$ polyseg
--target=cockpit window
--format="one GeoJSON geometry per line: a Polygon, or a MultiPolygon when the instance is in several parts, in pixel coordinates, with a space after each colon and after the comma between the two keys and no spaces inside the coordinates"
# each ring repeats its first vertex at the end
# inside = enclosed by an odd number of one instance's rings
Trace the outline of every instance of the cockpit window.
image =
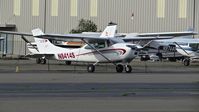
{"type": "Polygon", "coordinates": [[[191,43],[190,42],[189,47],[191,47],[193,51],[195,51],[199,50],[199,43],[191,43]]]}
{"type": "Polygon", "coordinates": [[[105,48],[106,46],[106,42],[104,41],[100,41],[98,42],[93,42],[89,44],[91,45],[88,45],[84,48],[87,49],[94,49],[90,46],[92,46],[97,49],[105,48]]]}

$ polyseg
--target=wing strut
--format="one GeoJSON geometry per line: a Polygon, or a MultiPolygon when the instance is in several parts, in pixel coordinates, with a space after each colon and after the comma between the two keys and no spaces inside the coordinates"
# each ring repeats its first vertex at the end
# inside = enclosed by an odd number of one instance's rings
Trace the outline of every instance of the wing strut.
{"type": "Polygon", "coordinates": [[[144,48],[149,45],[152,41],[151,39],[150,41],[143,46],[143,48],[144,48]]]}
{"type": "Polygon", "coordinates": [[[185,52],[187,51],[183,49],[177,42],[172,42],[175,44],[181,49],[188,55],[191,55],[187,52],[185,52]]]}
{"type": "Polygon", "coordinates": [[[83,39],[81,40],[83,41],[87,44],[92,48],[95,50],[103,57],[111,63],[113,63],[115,66],[116,64],[104,55],[97,49],[93,46],[88,43],[88,42],[83,39]]]}

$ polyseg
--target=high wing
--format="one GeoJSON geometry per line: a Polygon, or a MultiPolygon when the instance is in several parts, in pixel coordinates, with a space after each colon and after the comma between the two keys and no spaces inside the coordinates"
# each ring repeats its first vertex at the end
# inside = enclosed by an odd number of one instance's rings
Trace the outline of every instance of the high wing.
{"type": "Polygon", "coordinates": [[[88,39],[100,40],[98,39],[108,40],[110,38],[115,37],[116,29],[117,25],[111,25],[107,26],[103,32],[102,31],[101,35],[89,34],[91,35],[87,34],[44,34],[39,28],[32,30],[32,33],[34,37],[41,37],[41,36],[45,38],[50,39],[60,40],[68,38],[73,39],[83,39],[90,40],[88,39]]]}
{"type": "Polygon", "coordinates": [[[108,39],[106,38],[99,38],[100,35],[92,35],[86,34],[88,35],[84,34],[40,34],[35,32],[37,31],[35,30],[39,31],[39,30],[41,31],[39,28],[37,29],[35,29],[32,31],[36,33],[33,33],[35,34],[31,33],[15,32],[9,31],[0,31],[0,33],[5,34],[17,35],[24,36],[33,36],[37,37],[41,36],[48,39],[63,40],[67,38],[80,39],[108,39]]]}
{"type": "Polygon", "coordinates": [[[132,33],[126,35],[123,39],[124,41],[128,41],[141,40],[148,40],[163,39],[170,39],[176,37],[187,36],[192,35],[196,35],[199,33],[191,31],[186,31],[184,32],[168,32],[152,33],[142,33],[138,34],[132,33]]]}
{"type": "Polygon", "coordinates": [[[5,34],[20,35],[21,36],[33,36],[33,34],[32,33],[28,33],[18,32],[6,31],[0,31],[0,33],[5,34]]]}
{"type": "Polygon", "coordinates": [[[125,40],[123,41],[130,41],[143,40],[150,40],[163,39],[170,39],[174,37],[126,37],[121,39],[125,40]]]}
{"type": "Polygon", "coordinates": [[[100,39],[104,40],[108,40],[108,38],[101,38],[98,36],[90,35],[76,34],[64,34],[66,35],[58,34],[46,34],[41,36],[45,37],[43,38],[51,39],[60,40],[64,40],[68,38],[73,39],[88,39],[86,40],[94,39],[99,40],[100,39]]]}
{"type": "Polygon", "coordinates": [[[152,33],[141,33],[136,36],[141,37],[150,37],[157,36],[155,37],[166,36],[170,36],[174,37],[183,36],[193,35],[197,35],[199,33],[197,32],[189,31],[186,31],[182,32],[166,32],[152,33]]]}
{"type": "Polygon", "coordinates": [[[44,34],[41,29],[37,28],[37,29],[32,30],[32,33],[24,33],[20,32],[4,31],[0,31],[0,33],[7,34],[17,35],[24,36],[29,36],[40,37],[48,39],[60,40],[64,40],[68,38],[73,39],[93,39],[100,40],[98,39],[108,40],[109,37],[113,37],[115,36],[116,28],[117,25],[109,25],[109,27],[108,25],[104,31],[103,31],[101,35],[97,35],[83,34],[44,34]]]}

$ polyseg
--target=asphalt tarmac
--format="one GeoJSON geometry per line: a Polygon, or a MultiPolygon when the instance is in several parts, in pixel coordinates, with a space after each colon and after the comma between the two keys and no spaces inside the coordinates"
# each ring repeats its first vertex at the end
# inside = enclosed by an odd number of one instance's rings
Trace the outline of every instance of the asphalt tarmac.
{"type": "Polygon", "coordinates": [[[133,69],[132,73],[115,73],[115,67],[110,64],[101,64],[96,67],[96,73],[87,73],[86,68],[86,63],[74,63],[70,66],[65,65],[64,62],[54,61],[50,61],[48,65],[39,65],[35,64],[34,60],[1,60],[0,69],[0,112],[74,112],[199,112],[199,106],[199,63],[193,63],[190,67],[185,67],[179,62],[143,62],[135,61],[131,63],[133,69]]]}
{"type": "MultiPolygon", "coordinates": [[[[0,60],[0,72],[3,73],[15,73],[16,71],[18,72],[33,73],[37,72],[38,73],[46,72],[53,73],[51,72],[58,73],[87,73],[87,67],[88,63],[81,63],[73,62],[72,65],[66,65],[64,61],[61,61],[51,60],[44,65],[40,64],[35,64],[35,60],[33,59],[29,59],[31,60],[0,60]]],[[[199,71],[198,66],[199,68],[199,62],[197,63],[191,63],[191,66],[185,66],[181,63],[183,62],[170,62],[166,61],[160,62],[151,62],[153,61],[142,62],[136,59],[137,60],[133,60],[130,64],[132,67],[132,73],[188,73],[198,73],[199,71]]],[[[112,64],[97,64],[95,68],[96,68],[95,73],[116,73],[115,66],[112,64]]]]}
{"type": "Polygon", "coordinates": [[[22,83],[3,83],[1,84],[0,85],[0,97],[4,97],[2,98],[9,97],[147,97],[170,96],[174,97],[185,96],[199,96],[199,83],[146,83],[74,83],[22,83]]]}

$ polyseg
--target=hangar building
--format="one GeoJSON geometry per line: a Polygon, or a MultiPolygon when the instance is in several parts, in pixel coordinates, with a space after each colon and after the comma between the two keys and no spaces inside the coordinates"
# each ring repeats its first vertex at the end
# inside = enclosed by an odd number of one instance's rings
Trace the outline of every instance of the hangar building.
{"type": "MultiPolygon", "coordinates": [[[[40,27],[44,32],[49,33],[68,33],[72,29],[77,27],[79,20],[83,18],[91,20],[98,25],[98,30],[103,30],[110,21],[118,23],[118,32],[126,33],[139,32],[154,32],[177,31],[183,31],[189,28],[195,29],[195,31],[199,31],[199,0],[0,0],[0,29],[3,30],[23,32],[31,32],[32,29],[40,27]]],[[[25,42],[21,39],[16,37],[11,39],[12,35],[8,35],[4,40],[0,42],[0,53],[10,55],[16,54],[17,55],[23,55],[28,53],[25,42]]]]}

